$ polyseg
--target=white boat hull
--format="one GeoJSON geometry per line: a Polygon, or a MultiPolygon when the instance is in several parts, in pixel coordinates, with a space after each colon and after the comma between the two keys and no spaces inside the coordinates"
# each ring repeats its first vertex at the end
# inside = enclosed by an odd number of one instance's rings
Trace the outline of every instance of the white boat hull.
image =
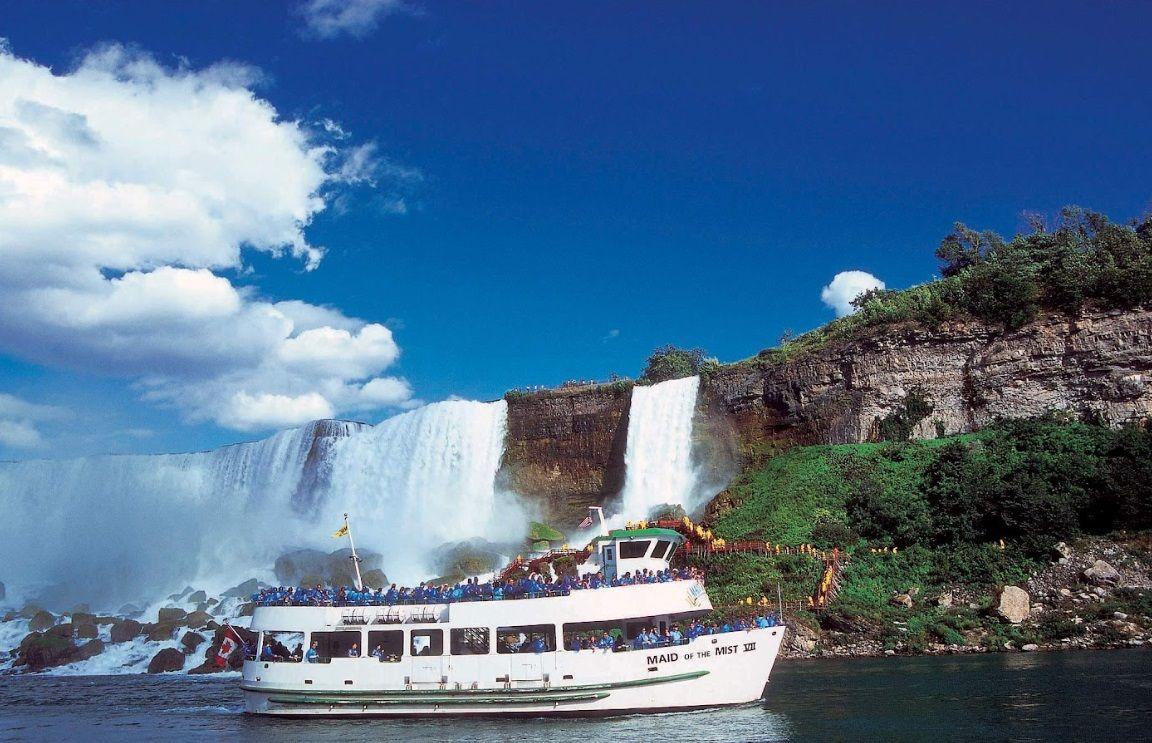
{"type": "Polygon", "coordinates": [[[243,685],[247,713],[280,716],[435,716],[446,715],[593,716],[696,709],[750,703],[762,698],[784,634],[784,626],[700,636],[688,644],[664,648],[614,652],[606,650],[561,651],[552,653],[475,657],[407,658],[398,663],[381,663],[372,658],[334,659],[326,664],[245,662],[243,685]]]}

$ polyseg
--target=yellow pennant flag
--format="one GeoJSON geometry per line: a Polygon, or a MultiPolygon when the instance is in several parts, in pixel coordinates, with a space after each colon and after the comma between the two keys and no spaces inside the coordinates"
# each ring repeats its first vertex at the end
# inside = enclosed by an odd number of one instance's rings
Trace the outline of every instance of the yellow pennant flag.
{"type": "Polygon", "coordinates": [[[346,523],[338,530],[333,534],[333,538],[339,538],[347,535],[349,531],[348,524],[346,523]]]}

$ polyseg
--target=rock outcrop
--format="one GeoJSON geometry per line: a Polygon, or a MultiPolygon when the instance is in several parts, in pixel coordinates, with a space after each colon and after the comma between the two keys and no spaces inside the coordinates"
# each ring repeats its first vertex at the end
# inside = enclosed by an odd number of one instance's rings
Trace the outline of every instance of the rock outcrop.
{"type": "Polygon", "coordinates": [[[504,458],[498,477],[499,484],[523,497],[537,507],[541,519],[549,523],[574,524],[584,517],[587,506],[604,503],[619,494],[624,482],[624,457],[631,386],[625,383],[610,383],[508,395],[507,438],[504,458]]]}
{"type": "Polygon", "coordinates": [[[183,670],[186,659],[186,655],[179,650],[174,648],[166,648],[158,652],[150,661],[147,668],[147,673],[152,674],[179,671],[183,670]]]}
{"type": "Polygon", "coordinates": [[[722,367],[702,381],[708,395],[720,400],[735,419],[745,447],[766,443],[794,444],[855,443],[877,439],[879,420],[900,409],[912,389],[921,388],[930,400],[932,412],[913,427],[915,438],[930,438],[975,430],[999,417],[1022,418],[1060,409],[1114,424],[1148,417],[1152,410],[1152,309],[1128,311],[1087,311],[1079,318],[1051,312],[1012,332],[974,321],[951,321],[935,329],[909,324],[870,329],[854,340],[839,342],[777,362],[771,352],[742,363],[722,367]]]}

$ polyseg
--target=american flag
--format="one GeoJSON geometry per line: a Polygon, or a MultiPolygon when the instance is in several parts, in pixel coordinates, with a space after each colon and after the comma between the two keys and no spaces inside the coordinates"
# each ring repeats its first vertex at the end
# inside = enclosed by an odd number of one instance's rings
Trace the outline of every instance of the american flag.
{"type": "Polygon", "coordinates": [[[579,524],[578,528],[587,528],[593,525],[593,517],[590,512],[579,524]]]}

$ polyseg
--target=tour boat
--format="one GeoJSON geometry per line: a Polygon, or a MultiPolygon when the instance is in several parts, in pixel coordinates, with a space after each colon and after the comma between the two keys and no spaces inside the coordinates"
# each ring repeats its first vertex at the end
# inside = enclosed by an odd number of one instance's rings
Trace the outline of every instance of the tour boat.
{"type": "MultiPolygon", "coordinates": [[[[697,578],[582,590],[538,598],[388,606],[256,606],[250,628],[258,634],[255,658],[244,661],[241,684],[248,713],[279,716],[440,716],[444,715],[589,716],[675,711],[751,703],[762,697],[784,635],[783,624],[704,635],[669,646],[633,648],[632,639],[645,628],[683,626],[713,611],[705,587],[697,578]],[[316,662],[259,660],[265,643],[318,649],[316,662]],[[616,648],[570,650],[567,638],[610,632],[618,638],[616,648]]],[[[606,530],[593,541],[582,571],[600,571],[606,578],[670,569],[669,560],[685,539],[675,530],[659,528],[606,530]]]]}

